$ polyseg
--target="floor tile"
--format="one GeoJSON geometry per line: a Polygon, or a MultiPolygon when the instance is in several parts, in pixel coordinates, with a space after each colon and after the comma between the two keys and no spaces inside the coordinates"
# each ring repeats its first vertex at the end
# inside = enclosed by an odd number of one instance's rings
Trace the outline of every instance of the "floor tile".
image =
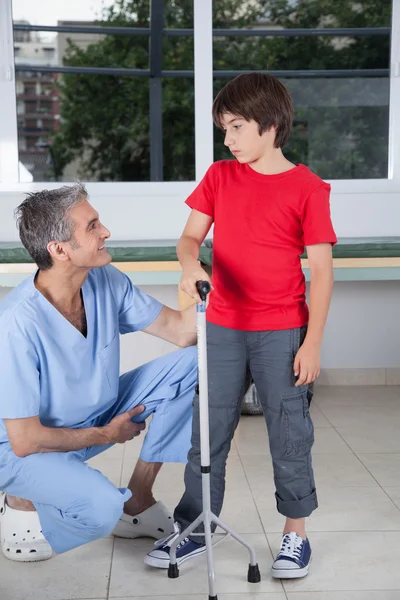
{"type": "MultiPolygon", "coordinates": [[[[179,579],[168,580],[166,570],[154,569],[143,566],[143,558],[146,552],[150,550],[152,546],[149,541],[141,540],[132,541],[128,540],[116,540],[111,579],[110,592],[110,597],[125,597],[135,590],[135,595],[155,598],[159,595],[189,595],[194,592],[201,595],[208,592],[207,567],[205,555],[181,565],[179,579]]],[[[247,571],[249,559],[248,551],[232,539],[225,540],[214,548],[214,561],[218,594],[227,593],[242,594],[252,592],[282,592],[282,587],[279,581],[274,581],[269,574],[272,558],[265,536],[258,534],[247,535],[246,540],[254,546],[262,574],[262,581],[258,584],[251,584],[247,582],[247,571]]]]}
{"type": "Polygon", "coordinates": [[[315,441],[312,450],[312,455],[321,454],[353,454],[352,450],[335,429],[331,428],[315,428],[314,435],[315,441]]]}
{"type": "Polygon", "coordinates": [[[342,407],[355,406],[364,407],[369,406],[394,405],[400,408],[400,386],[316,386],[316,390],[313,401],[323,410],[325,407],[344,406],[342,407]]]}
{"type": "Polygon", "coordinates": [[[400,486],[384,486],[384,490],[400,510],[400,486]]]}
{"type": "Polygon", "coordinates": [[[331,424],[321,411],[317,404],[313,401],[310,408],[310,412],[313,423],[315,428],[329,428],[333,426],[331,424]]]}
{"type": "MultiPolygon", "coordinates": [[[[273,592],[271,593],[243,593],[237,594],[233,593],[225,594],[218,594],[218,600],[286,600],[286,596],[284,592],[278,593],[273,592]]],[[[196,594],[184,595],[155,596],[153,600],[185,600],[186,598],[190,598],[190,600],[208,600],[209,596],[208,593],[200,595],[196,594]]],[[[114,598],[110,596],[110,600],[148,600],[150,596],[134,596],[122,598],[114,598]]]]}
{"type": "Polygon", "coordinates": [[[400,454],[360,454],[359,458],[370,472],[376,479],[379,485],[384,486],[382,487],[395,485],[399,482],[400,474],[400,454]]]}
{"type": "Polygon", "coordinates": [[[358,429],[362,427],[386,426],[394,423],[400,426],[400,401],[398,406],[393,404],[383,403],[371,406],[354,406],[350,405],[346,406],[331,406],[325,405],[321,407],[321,411],[334,427],[338,428],[343,427],[354,427],[358,429]]]}
{"type": "Polygon", "coordinates": [[[386,590],[384,591],[348,591],[326,592],[299,592],[287,593],[287,600],[400,600],[400,591],[390,591],[386,590]]]}
{"type": "Polygon", "coordinates": [[[105,538],[61,555],[57,555],[47,561],[36,563],[17,563],[0,556],[0,599],[5,600],[60,600],[101,599],[106,598],[112,553],[113,538],[105,538]]]}
{"type": "MultiPolygon", "coordinates": [[[[256,547],[263,580],[254,586],[246,582],[248,553],[232,539],[226,539],[214,548],[218,600],[400,600],[400,571],[397,566],[400,523],[400,386],[375,386],[357,387],[317,386],[311,408],[315,431],[313,459],[319,506],[307,522],[313,552],[310,576],[302,580],[284,582],[285,593],[281,582],[272,579],[269,572],[273,557],[279,546],[284,519],[276,510],[272,466],[265,423],[263,416],[242,416],[227,464],[226,494],[221,519],[256,547]]],[[[110,600],[209,600],[205,557],[182,566],[180,579],[168,580],[166,572],[147,568],[143,563],[144,554],[152,547],[152,540],[125,540],[110,537],[41,563],[33,564],[16,564],[0,556],[0,600],[106,600],[110,584],[110,600]],[[112,551],[115,542],[113,562],[112,551]]],[[[116,485],[126,485],[138,459],[144,435],[124,445],[117,445],[91,460],[89,464],[102,472],[116,485]]],[[[168,464],[163,466],[154,488],[155,496],[173,510],[182,496],[184,465],[168,464]]]]}
{"type": "Polygon", "coordinates": [[[375,423],[367,426],[360,424],[358,426],[346,427],[338,427],[337,432],[351,449],[355,454],[378,453],[400,453],[400,444],[399,425],[396,423],[375,423]]]}
{"type": "MultiPolygon", "coordinates": [[[[382,489],[378,487],[330,487],[320,486],[317,490],[319,506],[307,521],[307,532],[324,531],[344,532],[349,531],[400,531],[400,511],[382,489]]],[[[259,492],[254,492],[255,503],[259,511],[264,528],[267,533],[275,532],[280,533],[283,529],[285,520],[283,516],[277,513],[275,499],[270,495],[265,495],[259,492]]]]}
{"type": "MultiPolygon", "coordinates": [[[[286,600],[286,596],[284,592],[278,593],[273,592],[271,593],[243,593],[237,594],[233,593],[225,594],[218,594],[218,600],[286,600]]],[[[186,598],[190,598],[190,600],[208,600],[209,598],[208,593],[200,595],[196,594],[184,595],[185,596],[180,595],[158,596],[154,597],[154,600],[185,600],[186,598]]],[[[110,595],[110,600],[148,600],[149,596],[134,596],[122,598],[112,598],[110,595]]]]}
{"type": "Polygon", "coordinates": [[[221,515],[221,520],[234,529],[237,533],[241,534],[258,533],[263,533],[263,527],[250,489],[248,488],[232,493],[227,492],[225,499],[221,515]]]}
{"type": "Polygon", "coordinates": [[[115,458],[111,455],[112,456],[107,456],[107,450],[105,453],[97,456],[93,458],[88,461],[89,466],[99,471],[113,483],[116,487],[120,487],[121,483],[122,465],[122,458],[115,458]]]}
{"type": "MultiPolygon", "coordinates": [[[[313,553],[313,557],[309,576],[295,581],[284,581],[284,587],[287,592],[318,592],[351,590],[360,591],[387,591],[400,590],[400,570],[398,566],[398,532],[348,532],[344,533],[327,532],[323,533],[314,533],[310,537],[313,553]]],[[[273,551],[277,551],[280,541],[280,535],[268,535],[273,551]]]]}
{"type": "Polygon", "coordinates": [[[239,454],[240,455],[262,454],[269,455],[269,450],[268,435],[264,418],[261,414],[256,416],[242,416],[235,434],[234,441],[239,454]]]}

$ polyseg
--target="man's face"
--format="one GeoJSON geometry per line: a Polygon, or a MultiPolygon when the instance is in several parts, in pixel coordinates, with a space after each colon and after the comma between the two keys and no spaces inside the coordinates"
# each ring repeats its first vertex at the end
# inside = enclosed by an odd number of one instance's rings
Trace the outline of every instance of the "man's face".
{"type": "Polygon", "coordinates": [[[242,117],[228,113],[224,113],[221,118],[222,124],[225,135],[224,143],[230,150],[240,163],[253,163],[260,159],[266,152],[274,147],[275,131],[276,130],[272,129],[260,135],[258,130],[259,126],[255,120],[247,121],[242,117]]]}
{"type": "Polygon", "coordinates": [[[68,255],[74,266],[91,269],[90,268],[105,266],[110,263],[112,259],[105,247],[105,242],[110,236],[109,230],[103,226],[99,219],[97,211],[85,200],[71,209],[68,215],[75,225],[75,231],[73,235],[72,241],[68,243],[68,255]]]}

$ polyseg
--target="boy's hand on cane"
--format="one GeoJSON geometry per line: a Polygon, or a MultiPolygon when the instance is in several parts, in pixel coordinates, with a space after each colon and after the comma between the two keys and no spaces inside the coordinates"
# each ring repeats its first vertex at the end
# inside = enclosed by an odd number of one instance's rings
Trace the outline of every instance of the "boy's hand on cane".
{"type": "Polygon", "coordinates": [[[296,387],[309,384],[316,380],[320,373],[320,349],[319,345],[309,344],[305,341],[297,352],[294,362],[294,374],[297,378],[296,387]]]}
{"type": "Polygon", "coordinates": [[[201,304],[202,301],[198,293],[196,286],[196,281],[206,281],[210,283],[212,290],[212,286],[210,278],[204,269],[198,266],[194,268],[189,268],[185,269],[182,273],[180,284],[181,289],[185,292],[190,296],[195,299],[196,303],[201,304]]]}

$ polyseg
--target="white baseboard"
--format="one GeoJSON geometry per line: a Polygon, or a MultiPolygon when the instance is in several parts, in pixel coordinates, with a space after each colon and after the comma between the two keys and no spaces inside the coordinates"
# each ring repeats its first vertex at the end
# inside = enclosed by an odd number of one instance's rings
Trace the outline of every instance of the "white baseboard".
{"type": "Polygon", "coordinates": [[[327,386],[331,385],[352,386],[375,385],[400,385],[400,368],[355,368],[343,369],[340,368],[336,369],[322,369],[320,376],[317,381],[317,385],[323,385],[327,386]]]}

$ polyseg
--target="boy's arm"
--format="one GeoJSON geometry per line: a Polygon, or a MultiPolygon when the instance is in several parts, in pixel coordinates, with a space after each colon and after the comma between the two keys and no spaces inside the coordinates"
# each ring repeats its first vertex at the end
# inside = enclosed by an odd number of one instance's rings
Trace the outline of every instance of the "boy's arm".
{"type": "MultiPolygon", "coordinates": [[[[200,247],[210,229],[213,218],[196,210],[192,210],[182,235],[177,245],[177,255],[182,267],[181,288],[199,303],[201,300],[195,286],[197,280],[210,280],[207,274],[200,266],[198,260],[200,247]]],[[[164,306],[159,315],[144,331],[178,345],[184,347],[196,344],[197,338],[196,313],[194,304],[181,312],[164,306]]]]}
{"type": "Polygon", "coordinates": [[[315,245],[307,246],[307,255],[311,274],[310,295],[310,314],[307,335],[295,358],[294,365],[294,372],[298,379],[295,386],[308,384],[315,380],[320,374],[320,349],[331,298],[333,283],[332,246],[329,242],[315,245]]]}
{"type": "Polygon", "coordinates": [[[200,247],[210,229],[214,219],[210,216],[193,209],[191,212],[181,237],[177,245],[177,255],[183,271],[180,285],[182,290],[194,298],[198,302],[202,302],[196,290],[196,281],[201,280],[210,281],[209,277],[205,271],[201,268],[198,262],[200,247]]]}

